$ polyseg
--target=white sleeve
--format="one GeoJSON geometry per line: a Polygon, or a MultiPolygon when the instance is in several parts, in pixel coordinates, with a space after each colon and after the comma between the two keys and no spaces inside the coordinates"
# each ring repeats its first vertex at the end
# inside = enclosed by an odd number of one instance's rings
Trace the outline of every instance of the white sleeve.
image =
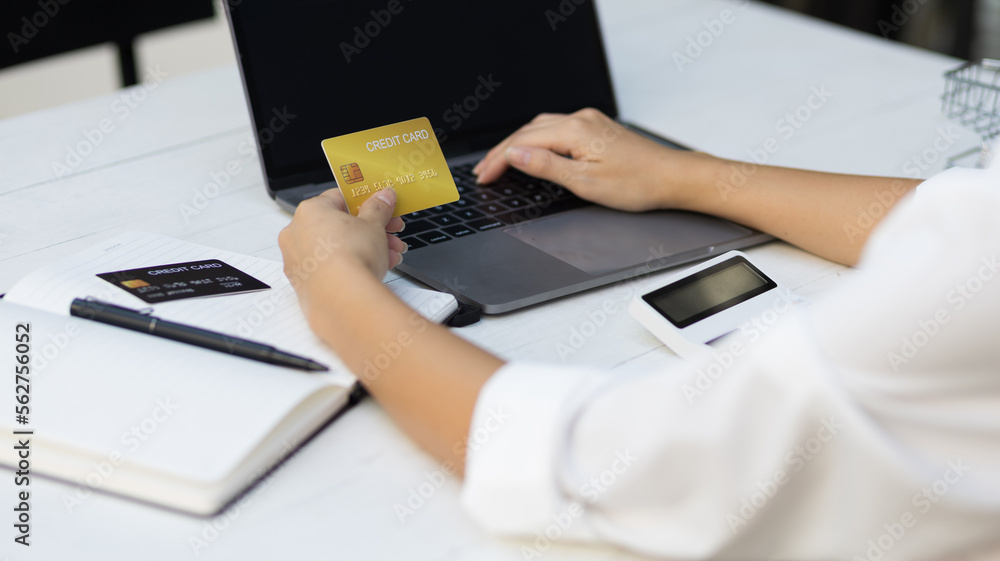
{"type": "Polygon", "coordinates": [[[651,555],[687,558],[922,559],[995,540],[1000,516],[1000,339],[1000,263],[1000,190],[961,184],[927,191],[901,205],[873,235],[861,270],[832,295],[808,309],[789,312],[765,336],[721,347],[708,362],[630,376],[588,370],[515,363],[504,366],[482,390],[472,424],[463,501],[470,515],[491,531],[527,537],[521,552],[530,559],[561,539],[606,542],[651,555]]]}

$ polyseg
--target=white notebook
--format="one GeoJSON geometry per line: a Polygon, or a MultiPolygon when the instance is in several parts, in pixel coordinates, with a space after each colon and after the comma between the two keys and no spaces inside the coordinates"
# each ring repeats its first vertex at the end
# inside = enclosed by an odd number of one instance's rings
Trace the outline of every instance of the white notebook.
{"type": "MultiPolygon", "coordinates": [[[[280,263],[220,250],[148,233],[129,233],[31,273],[16,284],[0,302],[0,333],[13,336],[20,324],[30,324],[30,364],[27,424],[17,424],[14,413],[0,415],[0,464],[15,466],[18,460],[14,447],[19,439],[30,438],[32,474],[50,475],[91,490],[107,491],[197,514],[215,513],[295,449],[348,403],[357,380],[309,329],[280,263]],[[99,273],[216,258],[272,286],[266,291],[156,303],[155,316],[264,343],[330,366],[330,372],[312,373],[271,365],[69,316],[70,301],[88,296],[130,308],[145,308],[149,305],[94,275],[99,273]],[[13,434],[14,430],[30,430],[33,434],[13,434]]],[[[453,296],[405,285],[400,281],[389,285],[401,298],[431,321],[441,322],[458,307],[453,296]]],[[[12,344],[0,345],[0,364],[14,365],[18,349],[12,344]]],[[[14,397],[6,387],[0,396],[4,404],[14,405],[14,397]]]]}

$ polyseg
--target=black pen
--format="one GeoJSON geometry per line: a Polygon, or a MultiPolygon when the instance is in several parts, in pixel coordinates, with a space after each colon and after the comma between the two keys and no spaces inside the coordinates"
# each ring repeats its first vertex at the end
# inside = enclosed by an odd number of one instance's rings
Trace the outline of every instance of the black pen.
{"type": "Polygon", "coordinates": [[[70,309],[70,315],[169,339],[266,363],[313,371],[329,371],[328,367],[309,359],[285,352],[263,344],[195,327],[163,320],[142,312],[89,298],[73,300],[70,309]]]}

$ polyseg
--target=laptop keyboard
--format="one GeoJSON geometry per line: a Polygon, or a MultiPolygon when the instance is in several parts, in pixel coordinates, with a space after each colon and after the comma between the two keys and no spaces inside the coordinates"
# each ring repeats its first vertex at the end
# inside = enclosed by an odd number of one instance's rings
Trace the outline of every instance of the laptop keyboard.
{"type": "Polygon", "coordinates": [[[405,227],[400,236],[409,246],[410,250],[478,233],[576,208],[588,204],[561,186],[529,176],[517,170],[510,170],[490,185],[478,185],[471,171],[473,164],[450,168],[461,199],[455,202],[404,215],[405,227]]]}

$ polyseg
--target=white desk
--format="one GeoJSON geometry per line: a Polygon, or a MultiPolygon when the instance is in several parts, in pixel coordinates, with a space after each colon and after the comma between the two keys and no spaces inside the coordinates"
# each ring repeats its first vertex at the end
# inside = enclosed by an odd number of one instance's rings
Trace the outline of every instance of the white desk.
{"type": "MultiPolygon", "coordinates": [[[[941,128],[950,126],[938,109],[943,73],[958,61],[832,27],[766,6],[718,0],[633,0],[602,3],[600,7],[622,117],[717,155],[740,158],[773,136],[781,148],[767,163],[871,174],[904,175],[906,162],[932,148],[941,128]],[[737,17],[681,72],[673,57],[727,8],[737,17]],[[834,94],[787,138],[776,129],[784,115],[807,103],[813,86],[834,94]]],[[[275,235],[290,219],[266,196],[256,159],[240,153],[240,144],[251,136],[237,70],[229,67],[162,82],[152,91],[131,90],[0,122],[0,293],[34,268],[126,230],[142,229],[241,252],[280,260],[275,235]],[[114,126],[75,167],[67,165],[67,150],[87,140],[83,131],[98,129],[103,118],[114,126]],[[219,193],[204,186],[233,159],[243,167],[219,193]],[[208,202],[196,215],[185,217],[182,207],[208,202]],[[120,96],[137,98],[126,116],[120,96]],[[57,178],[53,161],[73,169],[57,178]]],[[[109,496],[94,495],[70,513],[61,499],[73,486],[37,478],[33,480],[33,545],[28,552],[3,537],[0,552],[10,559],[97,559],[104,560],[316,558],[357,559],[520,559],[519,543],[489,537],[466,519],[457,502],[460,483],[451,479],[402,524],[393,510],[439,466],[417,449],[369,399],[327,428],[249,495],[249,505],[212,519],[195,518],[109,496]],[[207,547],[195,553],[190,538],[202,539],[207,547]]],[[[677,360],[625,313],[623,291],[608,287],[526,311],[490,318],[457,332],[506,358],[592,364],[612,368],[649,367],[677,360]],[[561,358],[558,349],[609,298],[620,306],[579,351],[561,358]]],[[[800,294],[818,299],[847,271],[779,242],[753,249],[751,253],[800,294]]],[[[603,549],[582,549],[562,544],[545,554],[552,559],[632,559],[629,554],[603,549]]],[[[948,156],[976,143],[975,136],[952,127],[960,136],[948,156]]],[[[0,506],[12,503],[13,486],[2,484],[0,506]]],[[[925,174],[942,169],[943,154],[925,174]]]]}

